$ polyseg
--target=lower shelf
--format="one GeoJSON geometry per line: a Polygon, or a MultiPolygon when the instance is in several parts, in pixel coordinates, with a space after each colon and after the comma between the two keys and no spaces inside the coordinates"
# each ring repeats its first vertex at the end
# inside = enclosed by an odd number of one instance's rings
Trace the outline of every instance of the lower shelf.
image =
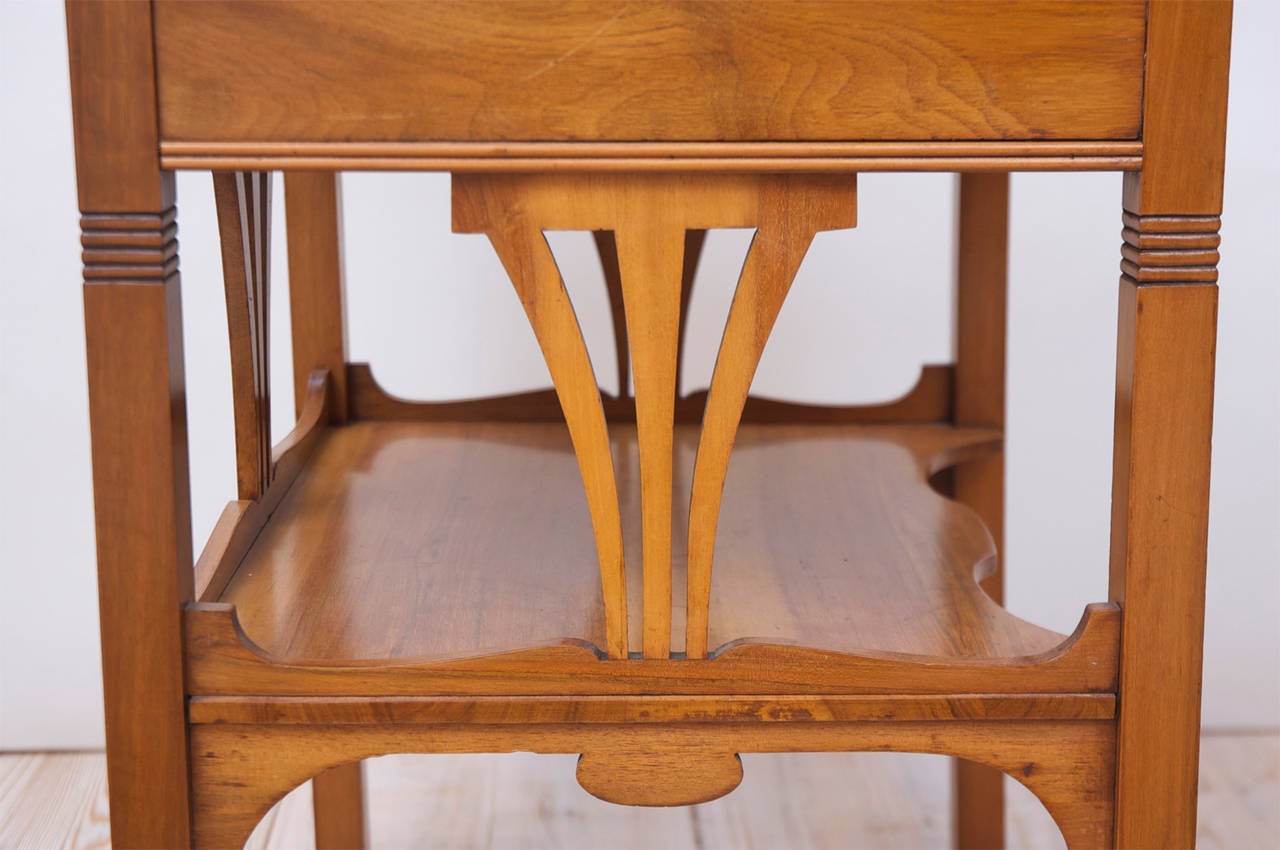
{"type": "MultiPolygon", "coordinates": [[[[246,636],[275,658],[318,661],[454,658],[526,648],[573,638],[604,646],[604,624],[594,541],[577,465],[564,425],[535,423],[361,422],[323,432],[313,454],[220,597],[234,606],[246,636]]],[[[972,576],[995,556],[990,536],[972,512],[935,494],[924,481],[930,470],[993,445],[991,433],[938,426],[744,425],[739,433],[725,488],[714,566],[709,641],[711,648],[745,638],[844,652],[860,650],[973,659],[1034,655],[1054,649],[1065,637],[1013,617],[985,597],[972,576]]],[[[610,428],[624,515],[633,647],[640,646],[639,480],[634,427],[610,428]]],[[[698,431],[677,427],[674,540],[675,649],[683,646],[684,515],[698,431]]]]}

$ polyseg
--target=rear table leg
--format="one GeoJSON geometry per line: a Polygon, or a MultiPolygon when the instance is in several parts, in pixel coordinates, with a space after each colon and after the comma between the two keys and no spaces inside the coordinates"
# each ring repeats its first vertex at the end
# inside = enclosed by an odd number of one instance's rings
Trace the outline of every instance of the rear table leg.
{"type": "MultiPolygon", "coordinates": [[[[957,346],[954,421],[957,425],[1003,428],[1005,421],[1005,372],[1009,174],[962,174],[959,183],[956,338],[957,346]]],[[[959,850],[1001,848],[1005,845],[1003,775],[994,769],[971,762],[957,761],[953,769],[955,842],[959,850]]],[[[1004,460],[1002,451],[953,469],[953,497],[978,513],[992,535],[1000,558],[1004,553],[1004,460]]],[[[985,592],[998,603],[1003,603],[1003,563],[997,563],[992,573],[981,580],[985,592]]]]}

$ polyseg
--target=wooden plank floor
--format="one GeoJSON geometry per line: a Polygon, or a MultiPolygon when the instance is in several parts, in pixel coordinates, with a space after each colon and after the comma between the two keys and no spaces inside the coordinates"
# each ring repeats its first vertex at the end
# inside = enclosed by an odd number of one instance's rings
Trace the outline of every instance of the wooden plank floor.
{"type": "MultiPolygon", "coordinates": [[[[497,756],[396,756],[375,760],[368,765],[373,847],[525,850],[587,848],[594,850],[831,850],[851,848],[948,847],[948,768],[941,757],[880,754],[744,756],[746,777],[740,789],[724,799],[697,807],[659,810],[625,808],[598,802],[579,789],[573,777],[574,757],[516,754],[497,756]]],[[[97,753],[0,754],[0,848],[108,848],[103,756],[97,753]]],[[[1242,850],[1280,846],[1280,733],[1238,735],[1208,734],[1203,742],[1199,847],[1242,850]]],[[[261,823],[249,845],[257,850],[312,847],[310,790],[305,785],[284,799],[261,823]]],[[[1062,848],[1062,840],[1038,803],[1020,786],[1010,782],[1009,845],[1024,848],[1062,848]]]]}

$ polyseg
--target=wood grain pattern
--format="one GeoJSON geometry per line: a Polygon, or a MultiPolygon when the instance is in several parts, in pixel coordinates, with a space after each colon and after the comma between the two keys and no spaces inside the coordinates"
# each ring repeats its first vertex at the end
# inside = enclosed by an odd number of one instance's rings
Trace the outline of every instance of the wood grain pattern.
{"type": "MultiPolygon", "coordinates": [[[[759,846],[807,850],[831,850],[867,846],[915,848],[948,846],[943,820],[931,815],[945,806],[948,793],[937,758],[863,753],[799,753],[744,756],[745,783],[732,795],[694,810],[636,808],[603,804],[582,793],[574,779],[573,756],[519,754],[406,756],[384,757],[368,764],[369,786],[379,846],[410,847],[429,839],[440,847],[459,847],[490,837],[495,847],[519,847],[525,850],[594,850],[606,844],[619,850],[650,850],[657,843],[675,850],[739,850],[748,836],[759,846]],[[791,816],[803,806],[806,818],[791,816]]],[[[23,850],[60,846],[81,850],[107,847],[105,761],[101,753],[0,753],[0,844],[23,850]]],[[[1280,737],[1273,732],[1256,733],[1207,730],[1203,739],[1197,845],[1202,850],[1227,850],[1266,846],[1280,829],[1280,737]]],[[[246,846],[250,850],[277,850],[312,846],[310,797],[304,785],[288,795],[258,825],[246,846]]],[[[1014,789],[1009,802],[1010,847],[1047,849],[1064,846],[1059,831],[1032,795],[1014,789]]]]}
{"type": "Polygon", "coordinates": [[[1142,168],[1142,142],[1092,143],[973,143],[970,153],[953,153],[946,142],[880,143],[848,143],[823,156],[810,156],[808,143],[795,143],[777,150],[769,143],[720,143],[708,149],[697,143],[676,142],[659,144],[621,143],[637,148],[631,156],[610,155],[610,148],[578,150],[575,156],[522,155],[524,146],[512,143],[513,154],[498,153],[487,143],[426,143],[419,145],[337,143],[308,145],[262,143],[246,146],[212,143],[161,143],[162,157],[164,168],[206,170],[443,171],[454,173],[547,173],[568,171],[598,173],[700,172],[705,173],[804,173],[853,174],[869,172],[917,172],[1006,173],[1012,171],[1134,171],[1142,168]],[[471,146],[477,147],[475,155],[467,153],[471,146]]]}
{"type": "Polygon", "coordinates": [[[120,0],[99,3],[73,2],[67,5],[68,46],[84,268],[86,347],[98,565],[99,607],[112,834],[116,848],[186,846],[190,840],[188,749],[183,691],[184,670],[181,605],[194,599],[183,357],[173,175],[160,172],[153,32],[150,6],[120,0]]]}
{"type": "Polygon", "coordinates": [[[253,500],[262,496],[272,482],[269,373],[269,300],[271,174],[262,172],[218,172],[213,178],[221,247],[230,348],[238,491],[240,500],[253,500]]]}
{"type": "Polygon", "coordinates": [[[363,764],[357,761],[333,767],[315,776],[312,781],[314,808],[315,850],[364,850],[367,843],[364,794],[363,764]]]}
{"type": "MultiPolygon", "coordinates": [[[[984,721],[977,723],[897,723],[655,724],[651,727],[570,724],[525,728],[443,725],[394,725],[351,727],[202,724],[192,730],[199,756],[192,777],[201,791],[194,814],[197,847],[241,846],[259,819],[285,793],[319,771],[347,761],[394,752],[480,752],[512,748],[547,753],[617,753],[640,758],[651,752],[731,752],[875,751],[944,753],[979,760],[998,767],[1032,790],[1051,813],[1071,848],[1104,847],[1110,838],[1113,777],[1110,757],[1116,741],[1111,721],[984,721]]],[[[629,785],[629,778],[618,776],[612,788],[622,793],[629,785]]],[[[670,765],[669,775],[677,779],[679,762],[670,765]]]]}
{"type": "Polygon", "coordinates": [[[1145,4],[1137,0],[1074,3],[967,0],[955,3],[725,4],[658,2],[632,6],[615,2],[438,2],[429,15],[399,3],[372,4],[359,17],[327,4],[292,6],[277,2],[157,3],[155,13],[162,136],[165,140],[360,141],[469,140],[674,140],[1137,139],[1145,4]]]}
{"type": "Polygon", "coordinates": [[[617,246],[635,396],[641,508],[643,597],[642,604],[642,651],[645,658],[666,658],[671,652],[671,605],[674,408],[677,391],[685,233],[679,223],[670,221],[669,205],[687,200],[677,193],[665,193],[660,183],[653,192],[633,191],[619,200],[617,216],[612,222],[617,246]]]}
{"type": "Polygon", "coordinates": [[[486,232],[515,287],[543,353],[573,443],[591,517],[603,593],[607,651],[611,657],[624,658],[628,655],[626,587],[621,522],[614,471],[609,454],[608,434],[593,368],[570,299],[541,228],[551,224],[521,213],[537,202],[524,197],[517,186],[458,176],[453,184],[454,232],[486,232]]]}
{"type": "MultiPolygon", "coordinates": [[[[416,401],[395,397],[380,386],[368,363],[347,364],[351,415],[356,420],[390,422],[563,422],[564,416],[554,390],[538,390],[511,395],[449,401],[416,401]]],[[[951,421],[953,402],[953,368],[948,365],[925,365],[916,384],[901,397],[887,402],[862,405],[822,405],[747,396],[740,422],[747,424],[937,424],[951,421]]],[[[674,411],[676,425],[700,424],[706,407],[707,390],[696,390],[677,398],[674,411]]],[[[614,397],[601,392],[601,400],[608,423],[635,423],[635,399],[614,397]]]]}
{"type": "MultiPolygon", "coordinates": [[[[618,390],[614,398],[604,397],[606,417],[612,422],[617,411],[627,407],[626,400],[635,401],[630,388],[631,379],[630,356],[620,267],[618,260],[616,240],[611,230],[597,230],[592,233],[600,261],[610,308],[617,367],[618,390]]],[[[682,375],[685,349],[685,331],[689,304],[706,234],[705,230],[690,230],[685,232],[680,300],[680,326],[676,360],[676,375],[682,375]]],[[[681,397],[676,399],[676,422],[681,420],[681,397]]],[[[625,420],[635,422],[635,412],[633,403],[625,420]]],[[[687,418],[689,411],[682,411],[687,418]]]]}
{"type": "Polygon", "coordinates": [[[257,156],[266,158],[289,157],[313,158],[332,156],[356,159],[402,159],[410,164],[428,157],[471,161],[473,167],[497,173],[520,172],[525,168],[503,166],[503,159],[522,164],[540,159],[549,165],[578,160],[669,160],[669,169],[678,170],[680,160],[712,161],[719,159],[810,161],[822,167],[834,159],[900,160],[906,158],[1003,160],[1013,164],[1030,159],[1042,159],[1054,165],[1069,158],[1081,158],[1087,167],[1111,160],[1142,160],[1143,141],[994,141],[990,140],[872,141],[846,140],[791,142],[683,142],[577,140],[550,142],[460,142],[421,140],[401,142],[358,142],[336,141],[250,142],[246,141],[200,142],[165,140],[159,143],[163,157],[257,156]]]}
{"type": "Polygon", "coordinates": [[[1018,778],[1046,803],[1070,846],[1175,847],[1193,842],[1208,466],[1230,3],[1187,0],[762,3],[476,2],[342,6],[277,2],[131,3],[69,3],[69,49],[80,183],[112,816],[117,847],[239,844],[276,797],[315,774],[320,845],[362,842],[360,759],[395,751],[515,749],[580,754],[579,782],[604,799],[655,805],[712,798],[738,784],[741,751],[920,750],[962,758],[960,845],[994,845],[995,768],[1018,778]],[[1025,623],[1000,608],[1004,331],[1008,170],[1125,169],[1110,604],[1090,606],[1070,639],[1025,623]],[[326,169],[455,170],[455,229],[489,234],[520,296],[551,370],[555,392],[435,406],[394,400],[345,360],[337,180],[326,169]],[[897,404],[829,412],[748,397],[751,376],[792,274],[815,230],[853,223],[854,171],[949,168],[962,172],[956,369],[923,373],[920,389],[897,404]],[[220,205],[236,389],[240,490],[198,563],[193,584],[173,181],[161,168],[215,167],[220,205]],[[684,321],[701,232],[726,225],[758,227],[707,394],[676,392],[684,321]],[[272,456],[266,417],[267,170],[288,166],[298,428],[272,456]],[[619,397],[603,398],[543,229],[597,231],[618,341],[619,397]],[[869,419],[934,425],[854,426],[869,419]],[[690,500],[689,526],[671,504],[690,500]]]}
{"type": "Polygon", "coordinates": [[[107,800],[105,761],[101,753],[6,753],[0,755],[0,846],[17,850],[41,850],[52,846],[77,850],[107,850],[111,845],[107,800]]]}
{"type": "MultiPolygon", "coordinates": [[[[734,426],[773,320],[814,231],[853,225],[857,194],[851,182],[806,176],[724,176],[712,179],[689,175],[467,176],[455,178],[455,230],[493,232],[499,221],[506,231],[517,230],[542,260],[545,294],[555,293],[563,333],[578,332],[563,285],[540,231],[548,229],[608,230],[613,233],[636,398],[636,421],[639,446],[643,569],[642,644],[645,658],[667,657],[671,647],[673,433],[680,327],[684,294],[686,233],[713,227],[758,226],[758,245],[744,270],[742,302],[731,313],[715,379],[727,383],[719,402],[714,380],[698,454],[706,457],[703,474],[695,471],[690,554],[695,558],[689,600],[700,634],[705,630],[714,526],[710,538],[696,536],[715,513],[734,426]],[[786,214],[795,211],[805,223],[796,230],[786,214]]],[[[604,426],[596,384],[581,336],[542,346],[563,404],[567,392],[590,408],[592,437],[573,438],[585,481],[612,473],[612,458],[599,446],[604,426]]],[[[526,266],[509,247],[505,263],[514,281],[525,273],[526,266]]],[[[552,337],[550,327],[538,328],[541,308],[529,314],[539,338],[552,337]]],[[[604,559],[614,544],[610,535],[597,544],[604,559]]],[[[575,429],[574,405],[564,405],[572,434],[575,429]]],[[[588,485],[589,502],[604,491],[588,485]]],[[[526,293],[523,302],[552,303],[526,293]]],[[[527,292],[533,284],[517,280],[517,288],[527,292]]],[[[610,579],[606,579],[606,600],[611,600],[610,579]]],[[[696,652],[705,655],[705,641],[696,652]]]]}
{"type": "Polygon", "coordinates": [[[576,771],[576,778],[580,786],[597,799],[622,805],[643,806],[679,806],[703,803],[722,797],[737,788],[743,777],[741,759],[736,753],[708,751],[694,742],[682,742],[685,746],[654,744],[637,751],[621,748],[593,751],[580,756],[576,771]]]}
{"type": "Polygon", "coordinates": [[[327,372],[316,372],[312,376],[308,397],[300,413],[297,425],[272,452],[272,484],[257,500],[237,500],[228,504],[220,516],[195,565],[196,600],[212,601],[218,598],[316,446],[319,435],[329,420],[331,405],[327,372]]]}
{"type": "Polygon", "coordinates": [[[753,377],[787,293],[814,236],[821,231],[854,226],[856,219],[856,191],[838,181],[825,182],[780,180],[768,182],[761,187],[755,232],[732,301],[712,377],[692,477],[688,526],[686,655],[690,658],[706,658],[711,598],[712,568],[723,489],[738,428],[753,377]]]}
{"type": "Polygon", "coordinates": [[[189,663],[187,687],[190,694],[313,696],[405,695],[602,694],[703,694],[712,680],[719,694],[793,693],[870,694],[882,693],[1099,693],[1115,691],[1120,619],[1116,606],[1090,605],[1073,635],[1041,653],[1009,657],[937,657],[868,650],[846,653],[748,641],[724,648],[712,660],[604,660],[583,642],[566,641],[523,650],[455,659],[366,661],[281,658],[259,648],[241,631],[232,605],[202,603],[188,607],[185,618],[189,663]]]}
{"type": "Polygon", "coordinates": [[[179,283],[171,210],[153,215],[84,216],[80,225],[90,236],[85,245],[84,287],[102,650],[113,833],[120,847],[181,846],[188,842],[187,742],[183,682],[182,604],[193,600],[192,557],[179,283]],[[121,252],[130,255],[127,263],[112,262],[121,252]],[[138,242],[153,242],[140,254],[138,242]]]}
{"type": "Polygon", "coordinates": [[[1141,215],[1216,215],[1221,214],[1232,9],[1232,0],[1162,0],[1149,4],[1142,118],[1142,134],[1147,153],[1141,169],[1125,174],[1125,208],[1141,215]]]}
{"type": "Polygon", "coordinates": [[[82,213],[115,211],[125,213],[159,212],[173,207],[175,200],[173,176],[159,170],[159,126],[152,17],[150,6],[128,0],[102,0],[98,2],[73,1],[65,3],[79,207],[82,213]]]}
{"type": "Polygon", "coordinates": [[[1138,285],[1126,278],[1121,281],[1116,407],[1116,436],[1112,518],[1111,597],[1125,607],[1120,690],[1117,847],[1183,847],[1194,841],[1212,407],[1217,292],[1215,285],[1138,285]]]}
{"type": "Polygon", "coordinates": [[[1231,2],[1167,0],[1150,8],[1144,98],[1144,162],[1142,170],[1126,176],[1124,191],[1125,226],[1120,289],[1110,580],[1110,597],[1123,605],[1125,620],[1121,667],[1115,847],[1167,848],[1192,846],[1196,835],[1196,801],[1210,450],[1216,337],[1218,216],[1221,212],[1231,14],[1231,2]]]}
{"type": "Polygon", "coordinates": [[[232,697],[202,696],[190,700],[191,723],[358,725],[372,723],[474,723],[518,726],[536,722],[615,723],[646,724],[681,722],[799,722],[858,721],[891,722],[958,719],[971,720],[1068,720],[1109,719],[1115,716],[1114,694],[967,694],[952,696],[922,695],[750,695],[738,697],[712,696],[450,697],[232,697]]]}
{"type": "MultiPolygon", "coordinates": [[[[966,174],[959,177],[957,244],[955,409],[954,420],[958,426],[1005,429],[1009,174],[966,174]]],[[[959,760],[955,762],[953,812],[956,845],[959,850],[980,850],[1005,846],[1004,783],[1001,773],[971,761],[959,760]]],[[[973,509],[991,534],[996,554],[981,579],[981,587],[996,604],[1003,604],[1004,564],[1004,446],[994,452],[956,466],[951,472],[950,493],[955,500],[973,509]]]]}
{"type": "Polygon", "coordinates": [[[346,422],[348,414],[346,359],[346,321],[342,237],[341,175],[321,172],[286,172],[284,176],[286,226],[289,263],[289,291],[295,410],[303,410],[312,371],[322,368],[328,372],[333,403],[330,414],[336,424],[346,422]]]}
{"type": "MultiPolygon", "coordinates": [[[[517,648],[569,636],[599,643],[597,598],[591,588],[592,534],[574,459],[563,426],[363,423],[320,434],[313,460],[285,497],[222,599],[236,603],[251,635],[271,650],[301,657],[375,658],[442,655],[517,648]],[[410,539],[381,530],[397,516],[439,517],[410,539]],[[306,619],[300,621],[283,599],[305,591],[311,598],[306,619]],[[498,523],[507,533],[473,540],[471,530],[498,523]],[[455,565],[465,555],[474,589],[459,583],[455,565]],[[496,618],[476,603],[487,598],[506,615],[496,618]],[[347,625],[340,629],[322,626],[327,615],[347,625]],[[319,531],[341,528],[341,538],[319,531]],[[438,612],[424,618],[423,604],[438,612]],[[355,626],[368,619],[371,632],[355,626]]],[[[731,475],[724,508],[729,533],[718,552],[735,576],[720,589],[726,613],[713,622],[717,645],[748,636],[773,636],[833,649],[877,648],[946,655],[957,645],[981,653],[1050,647],[1059,637],[1004,621],[972,579],[974,567],[992,556],[990,538],[973,516],[930,491],[923,481],[934,469],[989,447],[994,438],[986,432],[954,432],[935,426],[846,426],[745,426],[738,439],[742,471],[731,475]],[[823,595],[863,582],[879,587],[901,607],[863,613],[861,627],[823,603],[823,595]],[[908,506],[935,520],[915,540],[889,518],[908,506]],[[947,638],[930,623],[935,609],[947,609],[947,621],[968,623],[973,634],[947,638]],[[849,501],[859,505],[861,542],[851,548],[846,535],[831,536],[831,528],[849,529],[849,501]],[[772,561],[760,559],[784,529],[790,544],[772,561]],[[788,513],[780,516],[772,505],[779,489],[790,494],[788,513]],[[922,628],[906,631],[894,622],[905,617],[922,628]],[[949,542],[944,560],[931,533],[949,542]],[[906,564],[916,578],[902,585],[906,564]],[[787,483],[809,475],[802,489],[787,483]],[[798,574],[790,564],[809,564],[798,574]]],[[[630,477],[622,490],[628,514],[636,506],[638,482],[630,477]]],[[[680,444],[692,447],[697,431],[679,428],[680,444]]],[[[623,429],[617,428],[617,451],[629,450],[623,429]]]]}

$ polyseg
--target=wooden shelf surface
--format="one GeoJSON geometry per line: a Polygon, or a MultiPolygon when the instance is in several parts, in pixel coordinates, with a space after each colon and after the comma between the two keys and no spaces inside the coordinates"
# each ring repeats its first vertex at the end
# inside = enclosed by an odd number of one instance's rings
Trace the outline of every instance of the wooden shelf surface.
{"type": "MultiPolygon", "coordinates": [[[[458,658],[576,639],[604,646],[604,626],[594,540],[577,464],[564,425],[553,423],[360,422],[324,431],[313,454],[220,597],[235,606],[246,636],[274,657],[322,661],[458,658]]],[[[973,512],[936,494],[925,481],[930,472],[995,444],[998,434],[930,425],[742,425],[726,482],[714,566],[709,645],[714,648],[743,638],[845,652],[868,651],[975,658],[1034,655],[1055,648],[1065,637],[1017,619],[989,600],[974,579],[995,557],[990,536],[973,512]]],[[[640,646],[639,469],[634,428],[613,424],[611,432],[625,526],[632,647],[640,646]]],[[[689,483],[698,433],[696,426],[677,426],[673,532],[674,648],[684,646],[684,561],[689,483]]]]}

